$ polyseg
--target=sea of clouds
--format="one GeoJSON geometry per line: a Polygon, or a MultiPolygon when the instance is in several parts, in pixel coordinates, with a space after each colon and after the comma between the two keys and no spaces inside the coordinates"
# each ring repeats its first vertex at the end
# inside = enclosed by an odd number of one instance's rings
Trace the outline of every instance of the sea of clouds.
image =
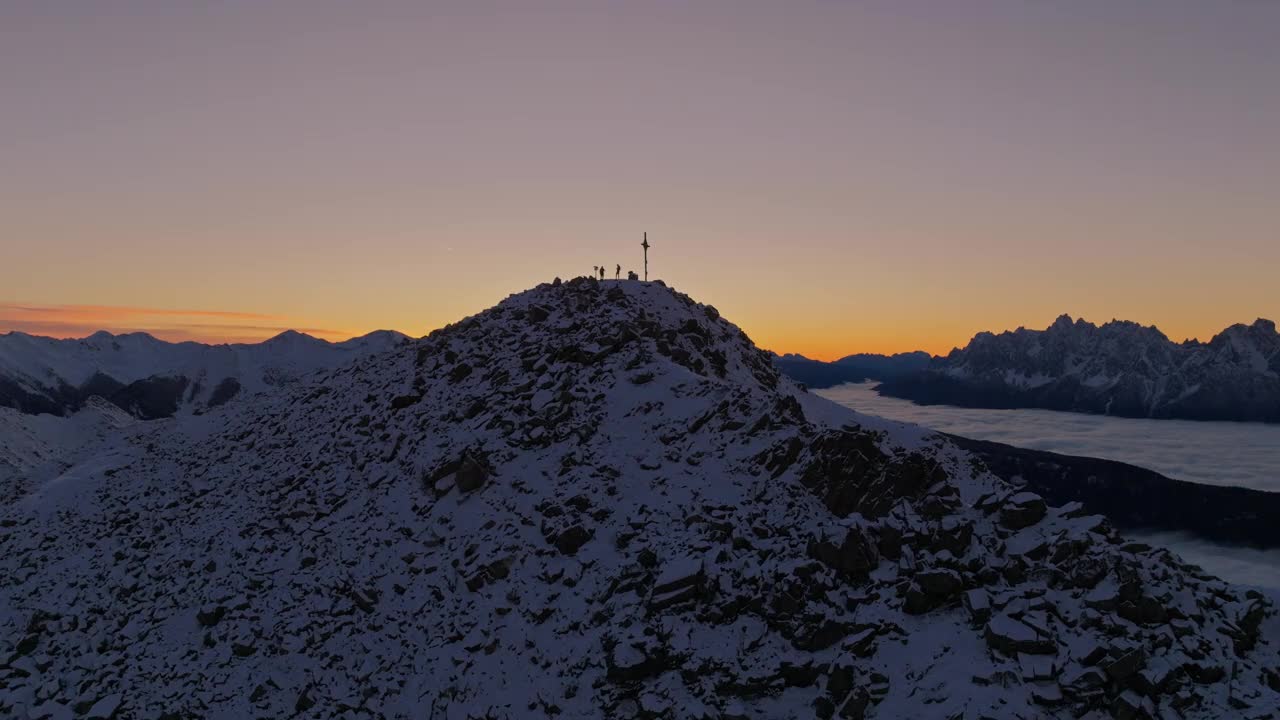
{"type": "Polygon", "coordinates": [[[874,383],[861,383],[820,390],[818,394],[861,412],[909,422],[969,438],[999,442],[1020,447],[1115,460],[1147,468],[1172,478],[1207,484],[1241,486],[1270,491],[1280,491],[1280,424],[1135,419],[1031,409],[1006,410],[974,409],[939,405],[921,406],[905,400],[880,396],[873,391],[874,383]]]}
{"type": "MultiPolygon", "coordinates": [[[[909,401],[881,396],[874,392],[875,383],[859,383],[817,391],[820,395],[861,412],[913,423],[952,434],[1045,451],[1115,460],[1150,469],[1172,478],[1207,484],[1243,486],[1268,491],[1280,491],[1280,425],[1249,423],[1133,419],[1041,410],[999,410],[915,405],[909,401]]],[[[1230,581],[1280,589],[1280,550],[1260,550],[1214,544],[1180,533],[1127,533],[1151,544],[1170,547],[1187,559],[1230,581]]]]}

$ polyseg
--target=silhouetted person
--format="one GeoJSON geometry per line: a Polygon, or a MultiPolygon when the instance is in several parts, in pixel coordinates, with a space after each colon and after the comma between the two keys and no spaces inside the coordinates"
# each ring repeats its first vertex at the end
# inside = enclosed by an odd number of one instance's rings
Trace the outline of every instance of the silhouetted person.
{"type": "Polygon", "coordinates": [[[602,282],[605,278],[605,270],[604,266],[599,266],[599,278],[602,282]]]}
{"type": "Polygon", "coordinates": [[[615,274],[615,280],[619,280],[621,272],[621,267],[619,263],[616,267],[615,274]]]}
{"type": "Polygon", "coordinates": [[[628,280],[635,281],[639,279],[638,274],[634,271],[628,271],[628,280]]]}

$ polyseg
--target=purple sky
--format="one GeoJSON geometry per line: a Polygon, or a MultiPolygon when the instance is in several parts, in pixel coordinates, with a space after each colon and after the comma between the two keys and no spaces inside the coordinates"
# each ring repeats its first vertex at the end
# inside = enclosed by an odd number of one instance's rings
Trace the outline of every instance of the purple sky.
{"type": "Polygon", "coordinates": [[[638,269],[640,232],[650,232],[654,274],[720,309],[765,347],[829,357],[855,351],[946,350],[979,330],[1046,325],[1059,313],[1155,323],[1177,340],[1280,311],[1280,3],[1263,1],[438,3],[436,2],[7,2],[0,6],[0,327],[73,335],[87,325],[149,327],[137,309],[164,311],[174,335],[231,338],[199,314],[175,325],[173,309],[271,316],[263,334],[290,325],[347,334],[388,326],[419,335],[543,280],[588,272],[596,263],[638,269]],[[11,306],[66,307],[38,321],[3,310],[11,306]],[[80,306],[121,306],[130,316],[77,316],[80,306]]]}

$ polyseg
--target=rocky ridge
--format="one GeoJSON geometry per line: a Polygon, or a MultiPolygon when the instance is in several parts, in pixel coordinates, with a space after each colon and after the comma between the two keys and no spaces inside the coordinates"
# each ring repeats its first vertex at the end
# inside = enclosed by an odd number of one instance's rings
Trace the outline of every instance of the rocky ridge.
{"type": "Polygon", "coordinates": [[[289,392],[211,412],[198,432],[163,424],[82,470],[78,482],[43,485],[0,515],[0,660],[0,715],[18,717],[634,717],[638,718],[893,717],[1272,717],[1280,708],[1274,614],[1265,597],[1206,576],[1169,553],[1125,542],[1102,519],[1009,486],[943,437],[850,412],[798,389],[717,310],[655,283],[578,280],[543,285],[409,345],[365,357],[289,392]]]}
{"type": "Polygon", "coordinates": [[[1239,324],[1227,328],[1206,343],[1191,340],[1175,344],[1156,328],[1116,320],[1099,326],[1064,315],[1043,331],[1023,329],[999,334],[980,333],[966,346],[936,360],[924,371],[886,380],[877,390],[882,393],[923,403],[999,408],[1028,407],[1139,417],[1280,422],[1280,337],[1273,321],[1260,319],[1249,325],[1239,324]]]}

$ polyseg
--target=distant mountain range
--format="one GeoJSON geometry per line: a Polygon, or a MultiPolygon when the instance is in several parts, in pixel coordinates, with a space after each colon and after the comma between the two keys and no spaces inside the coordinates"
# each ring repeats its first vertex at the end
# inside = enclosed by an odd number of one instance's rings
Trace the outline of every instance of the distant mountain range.
{"type": "Polygon", "coordinates": [[[57,339],[12,332],[0,336],[0,407],[12,407],[24,413],[65,415],[82,407],[92,396],[99,396],[138,418],[151,419],[170,416],[184,409],[198,412],[224,403],[243,392],[251,393],[294,383],[314,371],[330,368],[366,354],[386,350],[408,341],[408,337],[395,331],[378,331],[337,344],[289,330],[261,343],[212,345],[193,342],[168,343],[145,333],[113,334],[103,331],[82,339],[57,339]]]}
{"type": "Polygon", "coordinates": [[[824,388],[852,382],[863,382],[869,379],[886,380],[917,372],[926,368],[933,357],[922,350],[892,355],[868,354],[853,354],[832,362],[814,360],[798,354],[788,354],[773,357],[775,364],[785,375],[811,388],[824,388]]]}
{"type": "Polygon", "coordinates": [[[978,333],[967,346],[935,359],[921,371],[888,378],[878,387],[879,393],[920,403],[992,408],[1036,408],[1148,418],[1280,422],[1280,336],[1273,321],[1260,319],[1249,325],[1237,324],[1227,328],[1206,343],[1191,340],[1176,344],[1157,329],[1125,321],[1112,321],[1100,326],[1064,315],[1044,330],[1019,329],[998,334],[978,333]]]}

